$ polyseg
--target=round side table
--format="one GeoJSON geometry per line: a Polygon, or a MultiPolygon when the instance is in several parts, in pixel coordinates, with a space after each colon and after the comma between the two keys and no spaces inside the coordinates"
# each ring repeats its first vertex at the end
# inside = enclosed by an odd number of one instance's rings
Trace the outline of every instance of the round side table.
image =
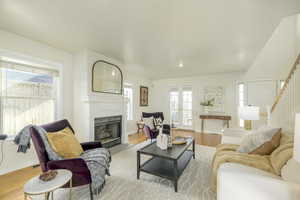
{"type": "Polygon", "coordinates": [[[146,124],[142,121],[138,121],[137,124],[137,133],[140,133],[141,130],[143,133],[143,129],[145,125],[146,124]]]}
{"type": "Polygon", "coordinates": [[[59,170],[55,170],[58,172],[55,178],[49,181],[45,182],[39,179],[39,175],[29,180],[24,186],[24,199],[27,200],[27,196],[31,196],[44,194],[45,196],[45,200],[49,200],[50,195],[52,196],[52,200],[54,199],[54,195],[53,193],[56,189],[60,188],[66,184],[69,183],[70,187],[69,192],[69,199],[71,200],[72,176],[72,172],[68,170],[61,169],[59,170]]]}

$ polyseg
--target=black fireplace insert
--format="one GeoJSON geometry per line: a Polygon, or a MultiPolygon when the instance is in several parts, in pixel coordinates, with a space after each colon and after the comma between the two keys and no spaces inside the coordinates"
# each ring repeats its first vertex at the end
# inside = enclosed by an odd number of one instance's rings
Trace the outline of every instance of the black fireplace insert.
{"type": "Polygon", "coordinates": [[[111,117],[107,117],[95,118],[94,125],[94,137],[95,141],[101,141],[103,147],[108,148],[109,148],[116,145],[121,144],[122,121],[122,116],[109,116],[111,117]]]}

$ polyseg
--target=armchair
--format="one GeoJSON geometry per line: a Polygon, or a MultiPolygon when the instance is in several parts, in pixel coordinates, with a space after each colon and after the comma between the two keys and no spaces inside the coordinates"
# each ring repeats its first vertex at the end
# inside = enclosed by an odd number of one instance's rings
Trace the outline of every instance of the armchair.
{"type": "Polygon", "coordinates": [[[147,138],[151,140],[151,143],[153,139],[157,138],[158,134],[159,134],[159,130],[157,129],[155,129],[151,130],[149,126],[145,125],[143,129],[144,132],[147,138]]]}
{"type": "MultiPolygon", "coordinates": [[[[159,130],[156,128],[151,130],[149,126],[145,125],[144,128],[144,133],[145,133],[147,138],[151,139],[151,140],[156,138],[159,133],[159,130]]],[[[156,118],[161,118],[162,121],[164,121],[164,117],[163,112],[158,112],[150,113],[142,112],[142,118],[147,118],[151,117],[156,118]]],[[[166,124],[163,124],[162,126],[164,135],[165,134],[170,134],[170,125],[166,124]]]]}
{"type": "MultiPolygon", "coordinates": [[[[89,184],[90,194],[90,198],[93,199],[93,196],[91,186],[92,181],[90,172],[84,160],[80,158],[57,160],[50,161],[47,154],[43,141],[38,132],[32,127],[30,130],[32,140],[39,160],[42,171],[45,172],[49,170],[62,169],[66,169],[71,171],[73,175],[72,178],[72,187],[74,187],[89,184]]],[[[58,121],[52,123],[40,126],[48,132],[55,132],[63,129],[69,127],[72,131],[74,133],[73,129],[67,119],[62,120],[58,121]]],[[[87,150],[97,148],[101,148],[102,144],[99,142],[84,142],[86,143],[81,143],[83,150],[87,150]]],[[[69,187],[69,185],[65,185],[64,187],[69,187]]]]}

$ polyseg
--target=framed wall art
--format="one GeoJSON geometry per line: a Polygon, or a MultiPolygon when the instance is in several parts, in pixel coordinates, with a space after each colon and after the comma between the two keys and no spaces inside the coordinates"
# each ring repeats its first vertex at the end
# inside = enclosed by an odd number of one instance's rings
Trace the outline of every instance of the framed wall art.
{"type": "Polygon", "coordinates": [[[148,87],[142,86],[140,86],[140,106],[148,106],[148,87]]]}

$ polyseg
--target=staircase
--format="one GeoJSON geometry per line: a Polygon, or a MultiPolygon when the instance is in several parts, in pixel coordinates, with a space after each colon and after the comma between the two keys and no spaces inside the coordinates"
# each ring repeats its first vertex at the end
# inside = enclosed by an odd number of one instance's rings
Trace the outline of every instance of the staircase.
{"type": "Polygon", "coordinates": [[[282,88],[280,90],[277,96],[276,97],[274,102],[271,108],[271,111],[269,112],[273,113],[276,107],[283,95],[288,86],[289,83],[295,72],[297,68],[298,64],[300,64],[300,54],[299,54],[296,60],[293,65],[293,66],[288,75],[288,76],[284,82],[284,84],[282,88]]]}

